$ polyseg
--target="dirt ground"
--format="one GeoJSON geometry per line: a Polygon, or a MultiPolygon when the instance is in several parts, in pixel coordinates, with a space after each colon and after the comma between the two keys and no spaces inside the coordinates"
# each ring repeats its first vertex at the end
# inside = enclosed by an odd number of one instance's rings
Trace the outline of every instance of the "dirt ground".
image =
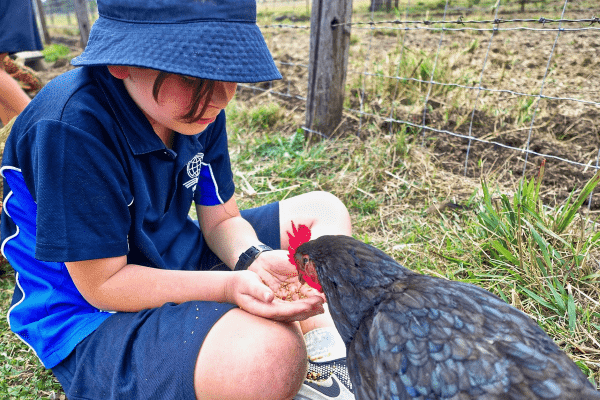
{"type": "MultiPolygon", "coordinates": [[[[344,117],[335,135],[367,135],[376,130],[396,132],[403,128],[401,121],[427,125],[435,130],[414,131],[414,141],[426,144],[441,167],[461,175],[472,177],[493,174],[497,179],[515,181],[522,176],[526,158],[526,176],[535,174],[542,159],[546,159],[545,187],[547,200],[563,200],[573,189],[580,188],[595,173],[600,149],[600,137],[598,124],[600,93],[597,88],[600,78],[600,26],[587,23],[566,23],[560,33],[556,29],[559,24],[511,23],[498,25],[500,30],[492,32],[490,24],[446,25],[450,30],[419,29],[426,25],[409,25],[410,30],[398,29],[399,24],[352,25],[344,117]],[[434,81],[446,84],[429,87],[430,73],[435,65],[434,81]],[[409,86],[394,76],[421,80],[409,86]],[[435,131],[446,131],[480,140],[474,140],[435,131]],[[408,65],[403,72],[398,65],[403,63],[408,65]],[[544,155],[526,154],[523,149],[544,155]],[[522,28],[548,28],[543,31],[522,28]],[[427,112],[422,112],[427,97],[427,112]],[[395,120],[391,126],[388,120],[390,116],[395,120]]],[[[307,96],[310,22],[290,16],[273,22],[284,26],[261,26],[267,42],[284,77],[283,81],[264,83],[259,86],[283,94],[277,97],[293,114],[291,132],[304,123],[304,102],[298,98],[307,96]],[[297,28],[285,27],[293,22],[297,28]]],[[[44,83],[72,67],[60,60],[39,74],[44,83]]],[[[76,37],[53,35],[54,42],[68,45],[75,55],[82,51],[76,37]]],[[[263,92],[241,88],[238,97],[250,100],[263,92]]],[[[565,18],[590,18],[590,10],[572,11],[565,18]]],[[[539,18],[538,14],[499,15],[499,18],[539,18]]],[[[600,195],[594,195],[591,209],[600,210],[600,195]]],[[[353,22],[368,21],[367,17],[356,16],[353,22]]],[[[432,20],[441,19],[441,15],[432,14],[426,17],[432,20]]],[[[459,15],[448,15],[446,20],[456,20],[459,15]]],[[[545,18],[559,17],[549,11],[545,18]]],[[[464,21],[472,17],[463,14],[464,21]]]]}
{"type": "MultiPolygon", "coordinates": [[[[430,130],[418,133],[414,141],[423,141],[431,150],[442,167],[458,174],[470,177],[493,174],[499,179],[516,180],[522,177],[526,158],[526,177],[535,174],[542,159],[547,159],[544,183],[546,200],[564,200],[573,189],[582,187],[595,173],[600,149],[598,118],[600,109],[600,93],[597,89],[600,78],[600,26],[581,22],[563,24],[559,33],[557,23],[519,23],[498,24],[499,30],[493,32],[490,24],[446,25],[450,30],[426,30],[426,25],[410,25],[408,30],[398,28],[399,24],[353,25],[346,88],[345,117],[336,134],[367,134],[365,127],[375,125],[384,131],[390,130],[388,117],[432,128],[482,140],[478,141],[430,130]],[[411,91],[396,76],[417,78],[418,101],[401,96],[411,91]],[[430,63],[428,71],[416,65],[403,71],[397,65],[412,59],[430,63]],[[450,85],[434,85],[429,92],[430,72],[437,59],[434,81],[450,85]],[[423,111],[428,91],[427,112],[423,111]],[[543,155],[527,154],[524,149],[543,155]],[[523,28],[546,29],[542,31],[523,28]]],[[[272,27],[263,30],[276,59],[292,65],[279,65],[285,81],[263,86],[294,96],[306,96],[309,29],[272,27]]],[[[576,19],[591,18],[590,9],[566,11],[564,18],[576,19]]],[[[539,14],[510,14],[498,18],[540,18],[539,14]]],[[[545,18],[559,18],[561,9],[547,12],[545,18]]],[[[592,209],[600,209],[600,195],[595,195],[592,202],[592,209]]],[[[403,124],[394,122],[391,131],[400,130],[403,124]]],[[[281,96],[283,100],[295,105],[298,101],[281,96]]],[[[427,17],[434,20],[443,18],[432,14],[427,17]]],[[[456,20],[459,15],[452,15],[445,20],[456,20]]],[[[462,14],[465,21],[470,19],[469,14],[462,14]]]]}

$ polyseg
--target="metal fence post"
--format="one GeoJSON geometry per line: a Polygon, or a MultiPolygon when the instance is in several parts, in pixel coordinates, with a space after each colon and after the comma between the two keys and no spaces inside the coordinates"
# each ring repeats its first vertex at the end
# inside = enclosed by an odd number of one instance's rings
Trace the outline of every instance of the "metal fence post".
{"type": "Polygon", "coordinates": [[[313,0],[311,16],[310,60],[309,65],[308,90],[306,112],[306,126],[309,130],[319,132],[329,137],[341,121],[342,116],[350,36],[350,25],[352,13],[352,0],[313,0]]]}

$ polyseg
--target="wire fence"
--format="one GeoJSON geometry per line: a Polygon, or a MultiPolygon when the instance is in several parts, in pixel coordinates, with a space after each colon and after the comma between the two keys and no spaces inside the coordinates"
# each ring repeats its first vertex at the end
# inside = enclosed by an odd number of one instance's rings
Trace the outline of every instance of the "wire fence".
{"type": "MultiPolygon", "coordinates": [[[[600,93],[597,88],[600,81],[600,8],[596,1],[569,0],[530,2],[496,0],[484,2],[440,0],[428,2],[404,0],[390,12],[371,12],[369,1],[362,8],[355,6],[352,22],[344,25],[352,29],[345,94],[343,119],[335,134],[366,135],[376,131],[392,134],[411,134],[431,149],[442,165],[458,174],[473,176],[493,172],[517,177],[535,173],[542,159],[547,160],[546,180],[553,185],[559,197],[566,197],[571,190],[581,187],[600,167],[600,133],[598,126],[600,111],[600,93]]],[[[272,23],[262,24],[261,28],[284,77],[283,81],[244,86],[248,91],[269,91],[284,101],[300,102],[306,100],[308,83],[310,22],[294,22],[293,13],[285,14],[272,23]]],[[[599,208],[600,198],[591,196],[587,207],[599,208]]]]}
{"type": "MultiPolygon", "coordinates": [[[[42,3],[44,14],[47,19],[47,23],[54,27],[61,26],[71,26],[76,27],[78,23],[73,0],[47,0],[42,3]]],[[[97,4],[95,0],[88,0],[87,3],[88,13],[91,21],[94,21],[97,17],[97,4]]]]}

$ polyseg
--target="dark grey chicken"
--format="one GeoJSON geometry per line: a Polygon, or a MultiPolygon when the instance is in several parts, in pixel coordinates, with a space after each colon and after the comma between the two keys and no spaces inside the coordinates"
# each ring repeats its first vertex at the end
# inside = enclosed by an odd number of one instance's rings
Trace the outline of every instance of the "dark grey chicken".
{"type": "Polygon", "coordinates": [[[348,349],[348,367],[357,400],[444,399],[456,400],[531,399],[591,400],[600,399],[600,395],[578,367],[559,348],[531,318],[480,287],[419,274],[405,268],[380,250],[347,236],[324,236],[306,243],[292,246],[291,251],[296,248],[294,257],[301,279],[324,292],[335,324],[348,349]]]}

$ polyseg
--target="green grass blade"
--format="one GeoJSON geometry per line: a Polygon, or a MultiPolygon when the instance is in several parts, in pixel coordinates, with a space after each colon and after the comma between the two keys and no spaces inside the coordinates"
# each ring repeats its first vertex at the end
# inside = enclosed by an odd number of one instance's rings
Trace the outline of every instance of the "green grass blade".
{"type": "Polygon", "coordinates": [[[519,259],[517,258],[497,240],[493,240],[490,245],[503,256],[512,264],[516,266],[520,265],[519,264],[519,259]]]}
{"type": "Polygon", "coordinates": [[[574,202],[570,207],[565,207],[564,213],[561,216],[556,225],[555,231],[560,234],[568,227],[573,220],[577,212],[582,205],[592,192],[596,186],[600,183],[600,169],[586,184],[574,202]]]}
{"type": "Polygon", "coordinates": [[[529,227],[529,231],[533,237],[534,241],[537,243],[538,247],[542,254],[545,263],[548,268],[552,269],[552,262],[550,258],[550,254],[549,249],[552,247],[548,243],[537,231],[534,226],[525,219],[521,220],[529,227]]]}
{"type": "Polygon", "coordinates": [[[526,293],[529,297],[533,299],[534,301],[550,310],[551,310],[558,314],[560,313],[560,310],[554,305],[545,300],[537,294],[526,288],[521,288],[522,291],[526,293]]]}
{"type": "Polygon", "coordinates": [[[574,331],[575,330],[576,320],[576,309],[573,296],[572,293],[568,293],[567,309],[569,325],[569,329],[570,331],[574,331]]]}
{"type": "Polygon", "coordinates": [[[560,314],[564,314],[566,310],[566,305],[562,296],[561,295],[552,284],[549,280],[548,284],[549,283],[548,287],[553,297],[558,310],[560,310],[560,314]]]}

